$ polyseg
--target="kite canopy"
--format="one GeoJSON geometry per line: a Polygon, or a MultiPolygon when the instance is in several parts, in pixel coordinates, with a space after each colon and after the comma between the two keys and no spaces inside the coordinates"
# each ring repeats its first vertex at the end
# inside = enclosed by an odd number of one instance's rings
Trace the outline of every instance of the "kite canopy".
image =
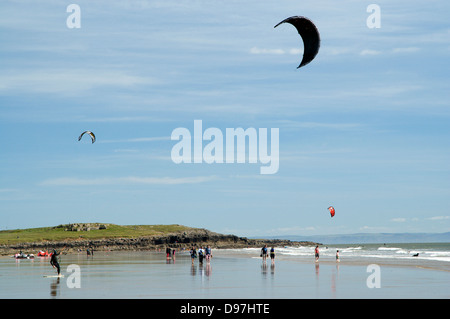
{"type": "Polygon", "coordinates": [[[330,213],[331,217],[334,217],[335,213],[335,211],[334,207],[330,206],[329,208],[328,206],[328,209],[330,213]]]}
{"type": "Polygon", "coordinates": [[[304,49],[303,58],[300,64],[297,68],[299,68],[306,65],[312,61],[318,53],[320,46],[320,35],[318,30],[312,21],[305,17],[301,16],[292,16],[282,21],[273,27],[275,28],[283,23],[290,23],[296,28],[302,39],[304,44],[304,49]]]}
{"type": "Polygon", "coordinates": [[[81,140],[84,134],[88,134],[91,138],[93,144],[96,140],[96,138],[93,132],[89,131],[85,131],[79,136],[78,141],[80,141],[81,140]]]}

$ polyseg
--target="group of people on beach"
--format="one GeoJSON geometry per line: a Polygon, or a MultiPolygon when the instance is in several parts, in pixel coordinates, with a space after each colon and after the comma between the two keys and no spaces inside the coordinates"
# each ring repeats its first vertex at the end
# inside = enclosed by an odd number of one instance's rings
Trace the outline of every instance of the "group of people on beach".
{"type": "Polygon", "coordinates": [[[175,260],[175,256],[176,250],[169,247],[167,247],[166,250],[166,259],[168,260],[173,259],[171,260],[175,260]]]}
{"type": "MultiPolygon", "coordinates": [[[[194,260],[198,257],[199,264],[203,264],[203,258],[208,262],[212,259],[212,252],[209,244],[206,248],[201,246],[197,249],[194,245],[190,251],[191,261],[194,265],[194,260]]],[[[269,255],[273,265],[275,261],[275,250],[273,246],[271,247],[269,252],[267,245],[261,248],[260,258],[261,256],[264,263],[269,255]]],[[[52,251],[50,263],[53,267],[57,269],[58,276],[60,274],[60,268],[57,256],[58,256],[62,253],[55,250],[52,251]]],[[[175,249],[171,249],[170,247],[166,247],[166,255],[167,259],[175,259],[175,249]]],[[[315,256],[315,261],[318,262],[319,260],[319,246],[317,245],[314,250],[315,256]]],[[[336,262],[340,262],[339,255],[339,250],[337,250],[336,255],[336,262]]],[[[87,252],[88,255],[93,254],[93,250],[88,249],[87,252]]]]}
{"type": "MultiPolygon", "coordinates": [[[[319,260],[319,247],[320,246],[316,245],[315,250],[315,261],[318,262],[319,260]]],[[[340,262],[339,251],[338,249],[336,252],[336,262],[340,262]]]]}
{"type": "Polygon", "coordinates": [[[192,265],[193,264],[196,257],[198,256],[199,262],[199,264],[202,264],[204,258],[208,262],[211,260],[212,256],[211,248],[209,244],[208,246],[203,249],[200,245],[198,251],[195,246],[192,247],[190,251],[192,265]]]}
{"type": "MultiPolygon", "coordinates": [[[[268,254],[268,249],[267,245],[263,245],[265,246],[261,248],[261,252],[260,257],[262,257],[263,262],[265,262],[267,258],[268,254]]],[[[273,245],[270,250],[270,256],[272,264],[274,264],[275,256],[275,251],[273,245]]],[[[317,244],[314,251],[315,255],[315,261],[318,262],[319,260],[319,247],[317,244]]],[[[338,249],[336,252],[336,262],[340,262],[339,251],[338,249]]]]}
{"type": "MultiPolygon", "coordinates": [[[[268,249],[267,245],[263,245],[265,246],[261,249],[261,252],[260,257],[262,257],[264,263],[266,261],[268,254],[268,249]]],[[[270,250],[270,256],[272,264],[274,264],[275,258],[275,251],[273,245],[270,250]]]]}

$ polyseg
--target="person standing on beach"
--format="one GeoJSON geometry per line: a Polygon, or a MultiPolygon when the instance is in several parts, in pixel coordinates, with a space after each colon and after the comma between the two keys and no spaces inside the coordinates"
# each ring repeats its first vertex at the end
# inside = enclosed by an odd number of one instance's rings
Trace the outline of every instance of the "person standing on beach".
{"type": "Polygon", "coordinates": [[[197,256],[197,253],[195,247],[193,246],[190,252],[191,257],[192,265],[194,264],[194,260],[197,256]]]}
{"type": "Polygon", "coordinates": [[[208,245],[205,250],[205,253],[207,262],[209,262],[212,256],[211,249],[210,245],[208,245]]]}
{"type": "Polygon", "coordinates": [[[274,264],[275,254],[274,248],[272,245],[270,252],[270,256],[272,264],[274,264]]]}
{"type": "Polygon", "coordinates": [[[336,253],[336,262],[340,262],[339,254],[339,250],[337,250],[336,253]]]}
{"type": "Polygon", "coordinates": [[[264,262],[265,260],[266,262],[267,254],[267,245],[263,245],[265,246],[261,249],[261,256],[264,262]]]}
{"type": "Polygon", "coordinates": [[[319,250],[318,245],[316,245],[315,250],[315,261],[318,262],[319,260],[319,250]]]}
{"type": "Polygon", "coordinates": [[[52,266],[52,267],[57,269],[57,273],[59,277],[60,275],[60,266],[58,261],[58,257],[56,257],[60,255],[60,253],[56,253],[58,252],[54,249],[52,254],[51,256],[50,263],[52,266]]]}
{"type": "Polygon", "coordinates": [[[202,264],[203,262],[204,252],[201,246],[200,247],[198,251],[199,260],[199,264],[202,264]]]}

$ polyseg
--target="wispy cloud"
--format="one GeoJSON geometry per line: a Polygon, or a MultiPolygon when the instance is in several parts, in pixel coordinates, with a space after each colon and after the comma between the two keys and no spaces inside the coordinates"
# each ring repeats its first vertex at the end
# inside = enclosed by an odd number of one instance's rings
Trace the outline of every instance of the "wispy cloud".
{"type": "Polygon", "coordinates": [[[450,218],[450,216],[436,216],[428,218],[429,220],[438,221],[445,220],[449,220],[450,218]]]}
{"type": "Polygon", "coordinates": [[[362,127],[362,124],[358,123],[336,123],[314,122],[306,122],[287,120],[281,120],[277,122],[280,123],[280,126],[288,128],[297,128],[314,129],[318,128],[319,129],[325,129],[346,130],[350,130],[360,128],[362,127]]]}
{"type": "Polygon", "coordinates": [[[44,69],[40,70],[29,70],[15,71],[13,75],[5,71],[0,77],[0,93],[3,91],[7,92],[14,91],[28,92],[49,93],[63,93],[72,94],[75,92],[85,91],[100,87],[132,87],[136,85],[157,83],[158,81],[152,78],[142,77],[117,71],[93,70],[77,70],[44,69]]]}
{"type": "Polygon", "coordinates": [[[421,49],[417,47],[404,47],[402,48],[395,48],[391,51],[394,53],[414,53],[419,51],[421,49]]]}
{"type": "Polygon", "coordinates": [[[141,116],[128,116],[106,117],[98,117],[84,118],[80,119],[81,121],[91,123],[120,123],[141,122],[164,122],[173,121],[173,119],[164,118],[160,118],[152,116],[147,116],[143,115],[141,116]]]}
{"type": "Polygon", "coordinates": [[[415,53],[421,50],[420,49],[419,47],[399,47],[391,50],[384,51],[380,50],[365,49],[360,51],[358,55],[365,56],[376,56],[382,54],[389,54],[393,53],[394,54],[406,54],[415,53]]]}
{"type": "Polygon", "coordinates": [[[396,222],[406,222],[407,219],[405,218],[394,218],[392,219],[391,220],[391,221],[396,222]]]}
{"type": "Polygon", "coordinates": [[[99,143],[133,143],[146,142],[165,141],[167,140],[168,141],[170,140],[170,136],[163,136],[161,137],[149,137],[133,138],[123,139],[105,140],[101,140],[97,142],[99,143]]]}
{"type": "Polygon", "coordinates": [[[303,49],[294,48],[288,49],[283,49],[277,48],[279,49],[273,48],[269,49],[265,48],[252,47],[249,52],[251,54],[265,54],[280,55],[287,54],[296,55],[301,54],[303,53],[303,49]]]}
{"type": "MultiPolygon", "coordinates": [[[[345,47],[325,47],[320,50],[321,55],[335,56],[340,55],[353,55],[357,54],[361,56],[376,56],[385,53],[403,54],[414,53],[420,51],[420,47],[401,47],[386,51],[369,49],[355,50],[351,48],[345,47]]],[[[303,49],[294,48],[290,49],[274,49],[276,48],[271,49],[254,47],[249,50],[249,54],[264,55],[282,55],[286,54],[295,55],[299,55],[303,54],[303,49]]]]}
{"type": "Polygon", "coordinates": [[[133,184],[167,185],[191,184],[195,184],[213,181],[218,179],[216,176],[199,176],[178,178],[168,177],[144,177],[130,176],[128,177],[115,177],[93,178],[84,178],[68,177],[49,179],[42,182],[38,185],[45,186],[85,186],[108,185],[133,184]]]}
{"type": "MultiPolygon", "coordinates": [[[[392,218],[391,221],[394,222],[398,222],[402,223],[404,222],[411,221],[416,222],[420,220],[420,219],[416,217],[414,218],[409,219],[407,218],[399,217],[397,218],[392,218]]],[[[434,217],[430,217],[423,219],[426,220],[437,221],[450,220],[450,216],[432,216],[434,217]]]]}
{"type": "MultiPolygon", "coordinates": [[[[377,56],[383,54],[409,54],[419,52],[421,49],[418,47],[413,46],[405,47],[399,47],[387,50],[362,49],[358,50],[354,48],[348,47],[342,47],[334,46],[336,47],[329,46],[331,47],[324,47],[320,49],[320,55],[333,56],[344,55],[377,56]]],[[[303,54],[303,48],[280,49],[282,48],[266,48],[252,47],[249,51],[250,54],[261,55],[283,55],[287,54],[294,55],[299,55],[303,54]]]]}
{"type": "Polygon", "coordinates": [[[278,234],[291,235],[306,232],[311,232],[316,231],[316,228],[312,226],[306,227],[294,226],[290,226],[292,227],[283,227],[275,229],[268,231],[268,234],[273,235],[271,234],[276,235],[278,234]]]}
{"type": "Polygon", "coordinates": [[[5,188],[0,188],[0,193],[6,193],[19,191],[17,189],[5,188]]]}
{"type": "Polygon", "coordinates": [[[253,48],[250,49],[250,53],[253,54],[285,54],[286,52],[285,50],[281,49],[269,49],[253,47],[253,48]]]}
{"type": "Polygon", "coordinates": [[[333,47],[325,47],[320,49],[320,53],[323,54],[332,56],[343,55],[348,55],[352,53],[352,49],[348,47],[340,47],[337,46],[333,47]]]}
{"type": "Polygon", "coordinates": [[[365,49],[360,52],[360,55],[365,56],[373,55],[377,55],[381,54],[381,51],[377,50],[365,49]]]}
{"type": "Polygon", "coordinates": [[[386,227],[384,227],[370,226],[365,225],[359,228],[359,230],[363,232],[385,232],[389,229],[386,227]]]}

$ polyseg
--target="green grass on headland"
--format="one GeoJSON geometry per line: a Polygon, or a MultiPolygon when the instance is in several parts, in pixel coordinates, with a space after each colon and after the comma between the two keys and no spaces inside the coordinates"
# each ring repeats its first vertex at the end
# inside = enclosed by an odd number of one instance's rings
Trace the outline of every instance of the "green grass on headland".
{"type": "Polygon", "coordinates": [[[23,243],[72,240],[81,239],[89,239],[124,238],[130,238],[151,236],[162,235],[172,233],[181,232],[193,229],[192,228],[180,225],[121,225],[98,223],[79,223],[75,224],[60,225],[53,227],[46,227],[25,229],[7,230],[0,231],[0,245],[7,245],[23,243]],[[106,229],[96,229],[101,225],[105,225],[106,229]],[[67,229],[74,229],[78,227],[79,231],[69,230],[67,229]],[[82,230],[87,228],[88,226],[91,230],[82,230]]]}

